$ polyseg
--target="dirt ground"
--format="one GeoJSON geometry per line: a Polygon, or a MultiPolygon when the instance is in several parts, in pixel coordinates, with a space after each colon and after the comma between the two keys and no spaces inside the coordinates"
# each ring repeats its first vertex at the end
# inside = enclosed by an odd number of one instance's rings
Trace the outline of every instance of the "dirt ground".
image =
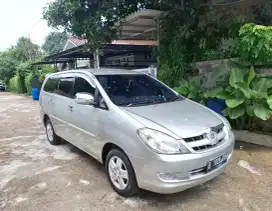
{"type": "Polygon", "coordinates": [[[272,149],[241,143],[237,143],[232,162],[225,172],[217,178],[202,185],[174,195],[163,195],[142,191],[139,196],[126,199],[119,196],[112,190],[106,177],[103,166],[87,155],[69,144],[60,145],[56,147],[52,146],[47,142],[43,126],[39,116],[39,104],[28,97],[5,93],[0,93],[0,210],[41,211],[45,210],[82,211],[118,210],[122,211],[133,210],[164,211],[168,210],[197,211],[272,211],[272,149]]]}

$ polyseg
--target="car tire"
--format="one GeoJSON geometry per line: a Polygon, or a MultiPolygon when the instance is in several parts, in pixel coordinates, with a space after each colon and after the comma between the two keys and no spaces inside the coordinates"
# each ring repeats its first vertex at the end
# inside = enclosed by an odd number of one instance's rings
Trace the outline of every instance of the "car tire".
{"type": "Polygon", "coordinates": [[[47,138],[50,144],[55,145],[60,145],[61,143],[61,138],[55,134],[55,133],[52,123],[50,119],[49,118],[46,122],[45,126],[46,128],[46,132],[47,138]]]}
{"type": "Polygon", "coordinates": [[[124,197],[129,197],[134,195],[138,193],[140,191],[139,190],[134,170],[128,158],[125,154],[125,153],[118,149],[112,149],[108,154],[106,158],[106,170],[109,181],[113,189],[120,195],[124,197]]]}

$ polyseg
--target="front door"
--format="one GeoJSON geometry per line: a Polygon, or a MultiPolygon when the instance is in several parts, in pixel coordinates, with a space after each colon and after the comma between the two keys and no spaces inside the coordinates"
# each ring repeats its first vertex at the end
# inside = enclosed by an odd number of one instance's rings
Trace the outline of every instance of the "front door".
{"type": "MultiPolygon", "coordinates": [[[[97,139],[96,125],[97,123],[97,109],[92,105],[85,105],[77,104],[74,100],[73,109],[74,107],[73,113],[73,117],[72,124],[74,129],[73,138],[73,144],[77,146],[88,153],[97,158],[97,152],[95,152],[94,147],[98,140],[97,139]]],[[[90,94],[94,96],[95,90],[95,85],[90,78],[84,75],[78,74],[75,79],[74,96],[78,93],[86,93],[90,94]]]]}

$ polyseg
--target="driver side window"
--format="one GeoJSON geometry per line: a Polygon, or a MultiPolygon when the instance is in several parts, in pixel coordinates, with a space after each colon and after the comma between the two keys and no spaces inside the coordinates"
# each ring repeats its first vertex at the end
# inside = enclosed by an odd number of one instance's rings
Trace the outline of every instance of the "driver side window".
{"type": "Polygon", "coordinates": [[[90,85],[90,83],[83,78],[79,77],[76,77],[75,81],[74,92],[74,96],[78,93],[88,93],[94,96],[95,88],[90,85]]]}

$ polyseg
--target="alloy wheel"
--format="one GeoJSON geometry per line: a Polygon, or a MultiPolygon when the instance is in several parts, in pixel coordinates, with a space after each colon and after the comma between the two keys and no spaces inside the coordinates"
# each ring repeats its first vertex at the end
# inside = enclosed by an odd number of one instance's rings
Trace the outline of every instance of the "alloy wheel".
{"type": "Polygon", "coordinates": [[[122,159],[116,156],[112,156],[114,157],[110,158],[108,166],[109,175],[112,182],[115,187],[121,190],[123,190],[127,187],[129,182],[128,171],[126,166],[122,160],[122,159]]]}

